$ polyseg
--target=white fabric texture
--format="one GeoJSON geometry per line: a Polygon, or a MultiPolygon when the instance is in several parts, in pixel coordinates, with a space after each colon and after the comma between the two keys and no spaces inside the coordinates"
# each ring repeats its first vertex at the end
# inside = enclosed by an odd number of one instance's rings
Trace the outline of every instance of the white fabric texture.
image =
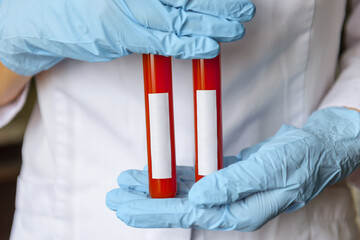
{"type": "Polygon", "coordinates": [[[360,109],[360,39],[360,30],[359,26],[360,22],[360,4],[358,0],[357,2],[353,3],[355,5],[352,13],[349,18],[345,28],[345,46],[346,50],[343,54],[341,58],[340,65],[340,75],[336,83],[321,104],[320,108],[323,108],[335,106],[343,107],[344,106],[353,108],[360,109]]]}
{"type": "MultiPolygon", "coordinates": [[[[116,187],[116,177],[122,171],[133,168],[142,169],[147,160],[146,149],[144,98],[141,56],[135,54],[111,62],[101,63],[87,63],[71,60],[66,60],[37,77],[38,100],[25,136],[23,150],[23,164],[18,184],[16,210],[11,239],[15,240],[30,239],[86,239],[133,239],[190,239],[203,240],[222,239],[275,239],[279,240],[291,238],[295,240],[316,239],[360,239],[354,220],[355,214],[350,193],[345,184],[339,184],[328,188],[305,207],[291,214],[284,213],[254,233],[230,232],[217,232],[183,229],[136,229],[125,226],[105,205],[106,192],[116,187]]],[[[311,112],[318,108],[320,103],[335,81],[341,33],[346,12],[346,0],[295,0],[291,1],[273,0],[262,1],[254,0],[258,10],[255,19],[247,24],[247,33],[244,39],[234,43],[222,45],[222,74],[224,155],[235,155],[242,149],[257,143],[273,135],[283,123],[302,126],[311,112]]],[[[194,118],[191,60],[173,60],[173,76],[176,156],[178,165],[194,165],[194,118]]],[[[323,106],[344,105],[354,107],[359,105],[359,94],[354,89],[360,88],[358,60],[360,28],[356,28],[360,12],[355,9],[346,27],[348,43],[342,62],[342,70],[337,83],[328,94],[323,106]]]]}

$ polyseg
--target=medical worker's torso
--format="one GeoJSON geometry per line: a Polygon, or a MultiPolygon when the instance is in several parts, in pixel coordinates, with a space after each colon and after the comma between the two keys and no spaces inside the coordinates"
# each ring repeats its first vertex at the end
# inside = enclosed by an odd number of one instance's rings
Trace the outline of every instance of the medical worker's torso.
{"type": "MultiPolygon", "coordinates": [[[[290,233],[294,239],[332,239],[336,233],[341,240],[354,230],[354,226],[346,222],[351,215],[351,201],[347,188],[334,188],[324,191],[332,200],[321,203],[323,210],[319,212],[316,205],[321,195],[305,208],[292,214],[284,214],[255,233],[225,232],[213,232],[197,230],[161,229],[145,230],[126,227],[105,204],[106,192],[116,187],[116,178],[120,172],[131,168],[142,169],[147,161],[146,146],[144,97],[141,55],[134,54],[111,62],[103,63],[88,63],[71,60],[66,60],[37,77],[38,100],[25,137],[23,153],[24,161],[18,185],[17,208],[12,235],[12,239],[88,239],[140,239],[289,239],[290,233]]],[[[247,36],[239,42],[222,45],[223,113],[224,155],[235,155],[243,148],[254,144],[274,134],[284,122],[300,127],[312,111],[316,108],[334,80],[341,31],[345,10],[345,0],[300,0],[286,1],[274,0],[256,1],[257,13],[253,21],[247,25],[247,36]]],[[[174,60],[173,65],[173,77],[176,147],[177,165],[194,165],[194,152],[192,72],[191,60],[174,60]]]]}

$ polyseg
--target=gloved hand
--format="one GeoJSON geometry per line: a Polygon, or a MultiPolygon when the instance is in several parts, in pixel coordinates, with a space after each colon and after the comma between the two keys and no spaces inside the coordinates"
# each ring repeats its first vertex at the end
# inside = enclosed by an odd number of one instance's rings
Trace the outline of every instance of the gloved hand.
{"type": "Polygon", "coordinates": [[[287,125],[283,126],[275,136],[262,143],[243,151],[239,156],[239,161],[223,169],[205,177],[192,186],[191,190],[186,194],[190,186],[189,179],[180,174],[179,197],[171,199],[150,199],[147,193],[147,177],[145,172],[133,170],[124,172],[120,175],[118,180],[120,187],[108,193],[106,201],[109,208],[115,211],[120,219],[130,226],[141,228],[195,228],[215,230],[229,230],[252,231],[258,229],[268,221],[284,211],[293,211],[299,209],[316,196],[327,186],[343,179],[356,169],[360,162],[360,112],[343,108],[329,108],[314,112],[304,127],[300,129],[287,125]]]}
{"type": "Polygon", "coordinates": [[[0,0],[0,59],[8,68],[22,75],[32,75],[49,68],[65,58],[71,58],[90,62],[107,61],[133,53],[148,53],[172,56],[179,58],[213,58],[219,53],[219,47],[216,41],[223,42],[239,40],[244,34],[244,27],[241,22],[249,21],[255,13],[255,6],[248,0],[133,0],[74,0],[70,1],[50,0],[0,0]]]}

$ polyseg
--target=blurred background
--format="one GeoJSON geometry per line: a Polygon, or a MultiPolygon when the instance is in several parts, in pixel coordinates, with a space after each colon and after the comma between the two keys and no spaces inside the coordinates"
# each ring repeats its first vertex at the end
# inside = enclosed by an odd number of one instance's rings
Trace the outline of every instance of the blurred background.
{"type": "MultiPolygon", "coordinates": [[[[19,174],[21,166],[21,151],[22,141],[25,129],[33,107],[36,99],[36,92],[33,80],[28,98],[24,108],[11,123],[0,130],[0,240],[5,240],[9,239],[15,205],[16,181],[17,177],[19,174]]],[[[356,189],[352,188],[357,208],[359,228],[360,226],[360,191],[356,189]]]]}
{"type": "Polygon", "coordinates": [[[26,103],[23,109],[10,124],[0,129],[0,240],[7,240],[9,239],[15,205],[16,180],[21,168],[21,149],[24,132],[29,118],[36,99],[36,93],[34,83],[32,82],[29,95],[26,103]]]}

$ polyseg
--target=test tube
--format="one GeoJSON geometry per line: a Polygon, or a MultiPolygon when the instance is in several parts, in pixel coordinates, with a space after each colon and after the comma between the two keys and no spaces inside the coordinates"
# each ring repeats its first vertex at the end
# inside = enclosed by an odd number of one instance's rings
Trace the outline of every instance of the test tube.
{"type": "Polygon", "coordinates": [[[203,177],[216,171],[222,168],[223,164],[222,128],[221,88],[221,84],[220,55],[212,59],[193,59],[193,66],[194,103],[195,129],[195,180],[198,181],[203,177]]]}
{"type": "Polygon", "coordinates": [[[173,103],[171,57],[167,57],[149,54],[143,54],[143,61],[144,86],[145,94],[145,106],[146,118],[148,161],[149,185],[149,190],[151,198],[168,198],[176,196],[176,166],[175,153],[174,130],[173,103]]]}

